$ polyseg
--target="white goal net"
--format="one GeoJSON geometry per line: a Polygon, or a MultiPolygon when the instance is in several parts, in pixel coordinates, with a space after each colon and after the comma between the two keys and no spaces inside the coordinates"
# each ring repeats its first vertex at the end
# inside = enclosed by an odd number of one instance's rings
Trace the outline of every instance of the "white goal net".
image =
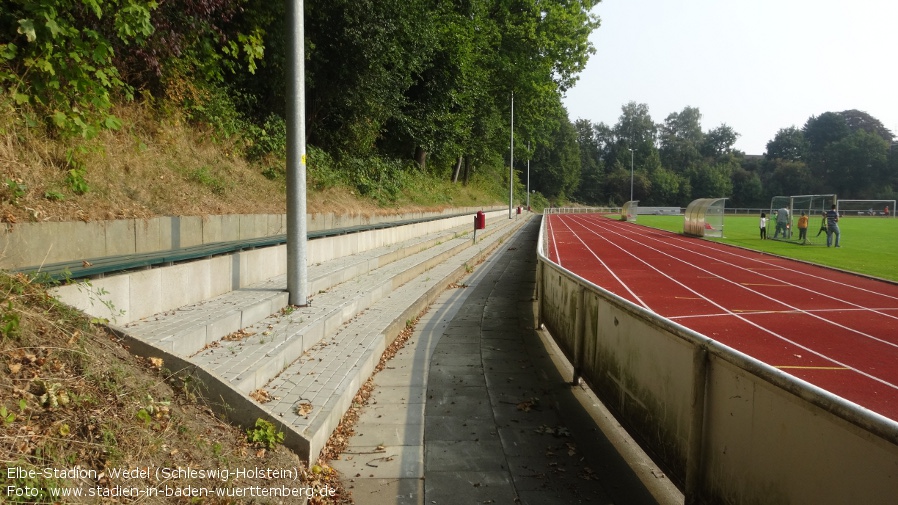
{"type": "Polygon", "coordinates": [[[882,217],[893,217],[895,208],[896,200],[839,200],[837,204],[837,208],[840,214],[846,217],[855,216],[882,217]]]}
{"type": "Polygon", "coordinates": [[[770,213],[768,215],[768,223],[767,238],[792,242],[804,245],[825,244],[825,213],[837,202],[835,194],[779,196],[772,197],[770,213]],[[806,217],[807,227],[805,232],[800,231],[799,224],[806,217]]]}

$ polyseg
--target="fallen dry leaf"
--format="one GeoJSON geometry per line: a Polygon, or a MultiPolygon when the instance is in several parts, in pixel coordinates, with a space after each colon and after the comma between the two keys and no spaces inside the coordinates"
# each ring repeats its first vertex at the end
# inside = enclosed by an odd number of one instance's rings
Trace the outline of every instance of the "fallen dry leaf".
{"type": "Polygon", "coordinates": [[[248,395],[253,399],[262,404],[269,402],[272,400],[270,393],[263,389],[258,389],[252,392],[248,395]]]}
{"type": "Polygon", "coordinates": [[[312,412],[313,408],[312,404],[304,402],[305,403],[300,403],[296,405],[296,414],[302,416],[306,416],[312,412]]]}

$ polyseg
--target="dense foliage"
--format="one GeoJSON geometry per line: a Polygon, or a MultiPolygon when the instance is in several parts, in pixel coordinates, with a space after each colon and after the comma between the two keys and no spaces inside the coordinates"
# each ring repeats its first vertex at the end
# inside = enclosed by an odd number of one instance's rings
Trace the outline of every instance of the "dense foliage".
{"type": "MultiPolygon", "coordinates": [[[[516,193],[520,195],[527,170],[531,186],[554,201],[574,199],[588,203],[619,204],[633,196],[645,205],[683,205],[698,197],[727,196],[732,206],[759,206],[777,194],[836,193],[845,198],[895,198],[898,191],[898,156],[891,147],[893,136],[878,120],[861,111],[827,112],[809,119],[803,127],[784,128],[769,142],[764,158],[748,156],[734,149],[738,133],[725,124],[703,131],[700,109],[687,107],[656,124],[645,104],[628,103],[614,126],[579,120],[572,124],[560,98],[573,84],[593,50],[588,37],[600,22],[590,11],[600,0],[305,0],[307,132],[312,164],[327,159],[325,173],[338,172],[361,192],[387,204],[406,174],[424,172],[456,182],[489,181],[499,192],[508,187],[510,116],[514,106],[516,193]]],[[[210,131],[213,139],[229,138],[248,159],[263,160],[265,176],[283,174],[287,129],[285,120],[288,34],[286,3],[257,0],[0,0],[0,106],[13,111],[25,125],[72,137],[91,138],[103,129],[119,129],[123,122],[112,114],[115,104],[138,97],[164,114],[178,114],[210,131]]],[[[72,150],[65,165],[83,194],[86,168],[78,164],[78,151],[72,150]]]]}
{"type": "Polygon", "coordinates": [[[619,204],[629,199],[632,176],[633,197],[643,205],[685,205],[695,198],[710,197],[727,197],[731,207],[763,207],[776,195],[822,194],[836,193],[840,198],[859,199],[895,199],[898,195],[898,150],[893,146],[894,136],[880,121],[861,111],[828,112],[808,119],[803,128],[792,127],[781,129],[767,145],[767,150],[763,157],[749,156],[733,148],[739,134],[725,124],[706,131],[702,130],[700,110],[691,107],[672,113],[661,123],[653,122],[646,105],[632,102],[623,107],[618,123],[613,127],[584,120],[576,121],[583,176],[574,196],[579,200],[596,204],[619,204]]]}
{"type": "MultiPolygon", "coordinates": [[[[343,170],[359,172],[362,185],[395,178],[395,174],[369,173],[378,166],[428,172],[465,183],[476,174],[506,186],[512,93],[516,104],[515,130],[531,147],[518,143],[516,158],[525,159],[535,152],[548,162],[564,164],[557,191],[570,193],[577,184],[578,164],[571,126],[561,102],[562,92],[572,86],[593,50],[587,38],[599,23],[590,10],[599,0],[352,0],[305,0],[304,5],[306,48],[307,131],[309,144],[331,156],[343,170]]],[[[157,105],[162,114],[176,109],[191,121],[209,126],[215,138],[241,137],[248,158],[283,157],[285,136],[286,39],[286,3],[255,0],[0,0],[0,85],[6,94],[2,106],[13,107],[28,125],[90,138],[103,128],[119,128],[122,122],[111,114],[114,103],[138,97],[157,105]]]]}

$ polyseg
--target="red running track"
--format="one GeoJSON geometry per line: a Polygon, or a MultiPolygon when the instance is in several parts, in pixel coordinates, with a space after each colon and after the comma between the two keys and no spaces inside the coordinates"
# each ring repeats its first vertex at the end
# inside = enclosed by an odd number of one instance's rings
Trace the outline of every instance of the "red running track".
{"type": "Polygon", "coordinates": [[[547,221],[549,259],[601,287],[651,311],[891,419],[898,420],[898,285],[894,284],[628,223],[612,220],[596,214],[548,214],[547,221]]]}

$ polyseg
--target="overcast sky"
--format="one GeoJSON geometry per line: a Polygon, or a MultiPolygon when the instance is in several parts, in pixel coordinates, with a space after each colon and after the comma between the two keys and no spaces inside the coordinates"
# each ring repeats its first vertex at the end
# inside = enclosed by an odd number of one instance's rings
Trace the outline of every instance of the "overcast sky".
{"type": "Polygon", "coordinates": [[[580,118],[612,126],[618,122],[622,106],[631,101],[647,104],[654,123],[662,123],[669,114],[682,111],[687,106],[698,108],[702,114],[702,130],[707,131],[725,123],[741,134],[734,147],[749,154],[761,154],[779,129],[794,126],[801,128],[810,116],[850,109],[866,111],[898,135],[898,81],[894,59],[898,56],[898,1],[892,0],[686,0],[678,3],[668,0],[604,0],[593,10],[601,17],[601,25],[590,38],[596,50],[574,88],[568,91],[564,102],[572,121],[580,118]]]}

